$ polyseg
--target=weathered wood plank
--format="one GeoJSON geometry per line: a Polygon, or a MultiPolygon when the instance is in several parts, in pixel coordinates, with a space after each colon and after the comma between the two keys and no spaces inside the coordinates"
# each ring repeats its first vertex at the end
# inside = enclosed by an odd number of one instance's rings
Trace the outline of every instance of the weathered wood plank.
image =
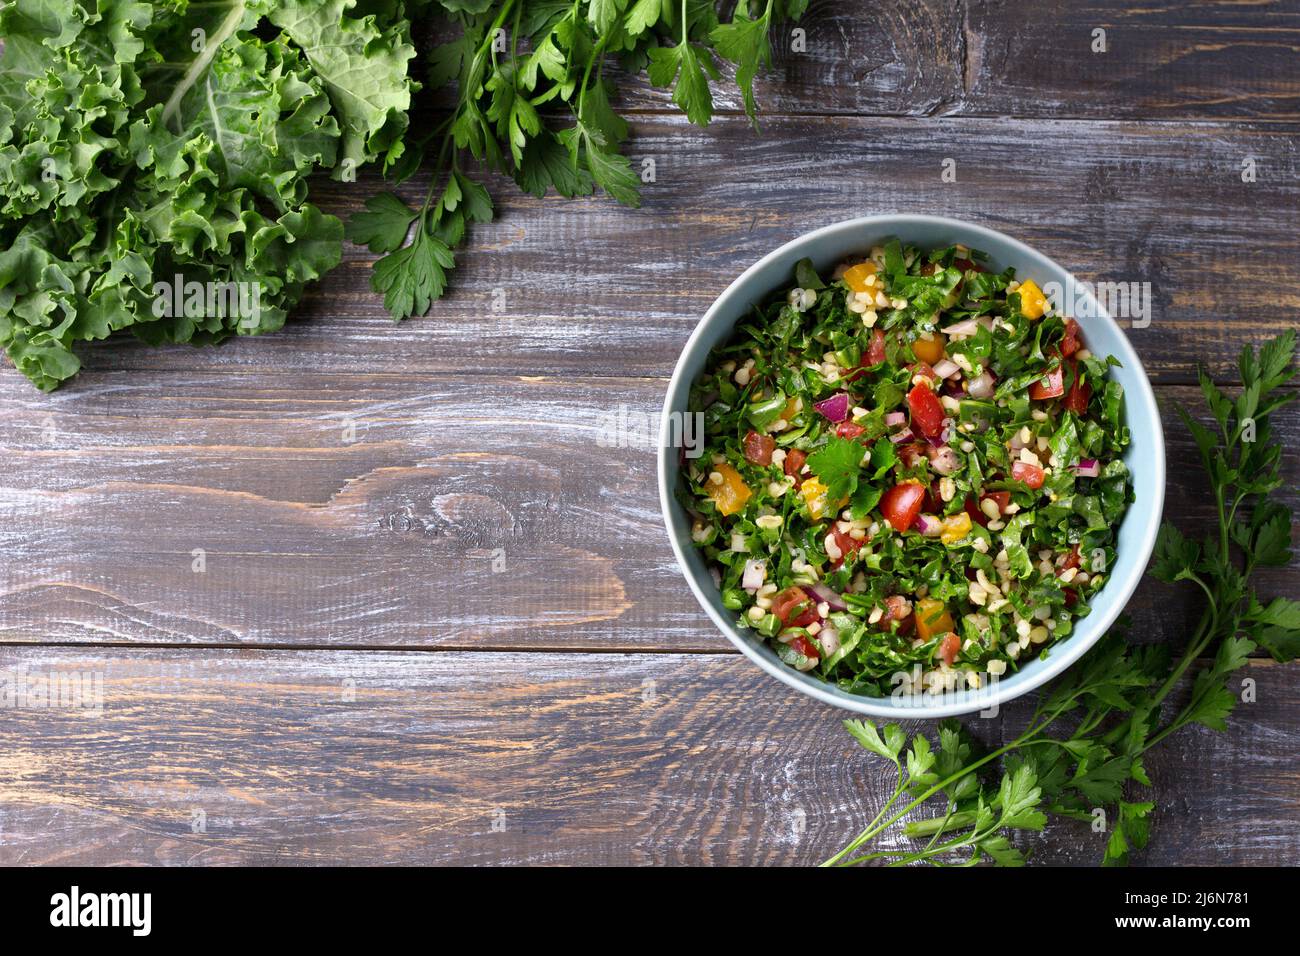
{"type": "MultiPolygon", "coordinates": [[[[102,715],[32,706],[0,709],[0,864],[667,864],[814,863],[832,853],[878,809],[891,778],[837,726],[840,713],[795,695],[734,656],[186,651],[9,648],[0,649],[0,676],[59,682],[79,673],[102,682],[102,715]]],[[[1292,740],[1300,703],[1293,675],[1282,667],[1253,664],[1247,673],[1258,682],[1258,703],[1240,708],[1228,733],[1189,732],[1149,755],[1158,809],[1147,863],[1300,863],[1292,740]]],[[[1060,825],[1032,843],[1046,862],[1094,863],[1103,839],[1076,825],[1060,825]]],[[[975,733],[992,742],[1027,716],[1026,704],[1014,704],[996,720],[974,721],[975,733]]]]}
{"type": "MultiPolygon", "coordinates": [[[[1154,316],[1131,336],[1155,381],[1191,382],[1193,363],[1207,361],[1217,376],[1234,376],[1238,348],[1295,324],[1300,299],[1300,178],[1296,132],[1227,126],[1000,120],[772,119],[759,134],[734,117],[701,131],[674,117],[639,120],[630,153],[636,161],[655,159],[657,182],[647,184],[643,209],[624,209],[605,199],[538,201],[495,179],[499,220],[475,230],[454,278],[454,291],[426,317],[394,326],[368,286],[370,253],[351,247],[344,263],[313,290],[288,330],[264,338],[231,343],[217,350],[149,349],[129,341],[85,349],[87,387],[114,369],[135,369],[144,378],[166,369],[332,374],[377,372],[422,376],[432,372],[666,377],[699,317],[733,278],[763,254],[805,231],[852,216],[893,211],[939,213],[979,221],[1023,238],[1086,278],[1151,283],[1154,316]],[[1258,163],[1258,182],[1242,183],[1240,163],[1249,156],[1258,163]],[[956,183],[941,181],[944,158],[956,159],[956,183]]],[[[359,184],[320,184],[319,201],[334,212],[351,213],[379,186],[371,179],[359,184]]],[[[422,196],[424,184],[412,182],[410,197],[422,196]]]]}
{"type": "Polygon", "coordinates": [[[1234,0],[1202,0],[1194,4],[1137,4],[1124,0],[1046,0],[1034,3],[978,0],[966,4],[965,89],[961,110],[967,113],[1103,118],[1247,118],[1295,120],[1300,114],[1300,85],[1297,81],[1300,58],[1300,10],[1295,3],[1272,0],[1245,3],[1234,0]],[[1098,29],[1104,30],[1105,52],[1093,52],[1098,29]]]}
{"type": "MultiPolygon", "coordinates": [[[[0,641],[177,643],[373,647],[568,648],[676,651],[730,649],[696,605],[675,567],[659,513],[652,443],[664,383],[646,379],[447,376],[413,377],[253,372],[231,368],[222,373],[132,372],[92,377],[50,398],[10,380],[0,385],[7,470],[0,480],[0,641]],[[609,415],[623,407],[631,430],[610,432],[609,415]],[[203,572],[194,571],[195,549],[203,549],[203,572]]],[[[1170,409],[1165,414],[1171,477],[1165,513],[1190,533],[1212,527],[1211,503],[1185,431],[1170,409]]],[[[1141,588],[1131,607],[1138,635],[1176,639],[1187,632],[1197,608],[1194,598],[1153,583],[1141,588]]],[[[1300,407],[1278,413],[1289,504],[1299,507],[1300,407]]],[[[1294,569],[1262,574],[1261,591],[1300,595],[1294,569]]],[[[1161,388],[1162,400],[1201,407],[1196,389],[1161,388]]]]}

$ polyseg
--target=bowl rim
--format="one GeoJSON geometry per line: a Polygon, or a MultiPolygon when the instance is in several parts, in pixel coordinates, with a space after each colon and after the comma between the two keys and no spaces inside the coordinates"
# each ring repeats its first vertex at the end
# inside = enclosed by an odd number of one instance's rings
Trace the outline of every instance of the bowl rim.
{"type": "MultiPolygon", "coordinates": [[[[765,656],[721,614],[689,568],[686,549],[673,528],[674,509],[680,508],[674,495],[677,470],[669,455],[677,449],[671,444],[672,398],[681,388],[688,361],[723,311],[735,308],[733,300],[755,276],[783,257],[823,236],[844,233],[859,234],[864,244],[894,235],[907,241],[898,231],[921,225],[955,230],[988,239],[1022,257],[1041,260],[1073,281],[1074,274],[1051,258],[1018,239],[984,225],[949,217],[919,214],[891,213],[840,220],[790,239],[749,266],[718,295],[692,331],[677,360],[664,397],[658,438],[657,465],[660,504],[665,529],[679,568],[695,598],[715,626],[747,658],[782,683],[830,706],[870,716],[900,719],[941,719],[995,708],[1042,686],[1072,666],[1103,637],[1126,607],[1143,578],[1159,530],[1166,490],[1166,470],[1163,426],[1148,374],[1123,329],[1091,294],[1087,297],[1095,319],[1109,324],[1117,334],[1118,348],[1110,350],[1140,383],[1135,395],[1125,389],[1126,418],[1154,422],[1155,427],[1144,438],[1149,448],[1157,500],[1151,503],[1139,545],[1140,559],[1126,578],[1105,583],[1115,599],[1103,612],[1084,619],[1093,631],[1078,639],[1077,632],[1062,642],[1031,676],[1012,690],[999,681],[989,690],[939,696],[939,703],[891,704],[891,699],[855,696],[765,656]]],[[[733,327],[753,305],[776,290],[768,290],[745,306],[732,322],[733,327]]],[[[1137,516],[1140,502],[1135,498],[1123,520],[1137,516]]]]}

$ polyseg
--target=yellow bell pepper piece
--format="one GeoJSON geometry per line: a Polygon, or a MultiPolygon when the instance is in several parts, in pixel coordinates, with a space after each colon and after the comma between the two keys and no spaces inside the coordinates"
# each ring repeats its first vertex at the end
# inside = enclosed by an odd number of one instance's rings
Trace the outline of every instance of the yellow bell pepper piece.
{"type": "Polygon", "coordinates": [[[842,277],[851,290],[858,293],[870,291],[883,291],[883,285],[878,281],[871,285],[866,282],[867,277],[876,275],[877,267],[874,262],[867,261],[853,265],[846,270],[842,277]]]}
{"type": "Polygon", "coordinates": [[[940,333],[934,333],[932,338],[917,338],[912,345],[912,351],[918,360],[933,366],[943,358],[947,339],[940,333]]]}
{"type": "Polygon", "coordinates": [[[800,495],[804,498],[807,505],[810,517],[815,521],[820,520],[826,511],[828,505],[827,494],[829,488],[814,476],[804,480],[800,489],[800,495]]]}
{"type": "Polygon", "coordinates": [[[1044,315],[1047,302],[1045,295],[1039,287],[1033,280],[1029,279],[1022,282],[1017,290],[1020,296],[1021,312],[1028,318],[1032,320],[1040,318],[1044,315]]]}
{"type": "Polygon", "coordinates": [[[714,466],[712,470],[720,474],[723,479],[721,483],[714,483],[711,478],[707,480],[708,496],[722,515],[727,516],[740,512],[753,493],[736,469],[729,464],[723,463],[714,466]]]}
{"type": "Polygon", "coordinates": [[[972,524],[970,516],[963,511],[943,519],[940,539],[945,544],[951,544],[967,536],[971,532],[972,524]]]}
{"type": "Polygon", "coordinates": [[[942,602],[932,598],[922,598],[916,604],[916,627],[918,635],[922,640],[927,640],[936,635],[954,631],[954,621],[942,602]]]}

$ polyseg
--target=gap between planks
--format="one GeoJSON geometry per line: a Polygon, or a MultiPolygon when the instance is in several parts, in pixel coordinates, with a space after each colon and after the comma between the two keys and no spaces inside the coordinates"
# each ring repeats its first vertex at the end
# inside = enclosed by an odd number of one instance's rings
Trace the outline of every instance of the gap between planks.
{"type": "MultiPolygon", "coordinates": [[[[332,370],[325,374],[332,381],[346,378],[424,382],[434,382],[446,379],[474,379],[485,378],[532,383],[572,381],[576,378],[595,380],[602,382],[659,383],[666,389],[672,373],[661,375],[606,374],[600,367],[592,367],[577,375],[573,374],[512,372],[508,374],[490,372],[479,375],[472,367],[456,371],[439,369],[419,372],[374,370],[340,371],[332,370]]],[[[204,362],[203,364],[169,366],[164,371],[171,374],[213,375],[220,378],[233,369],[241,374],[274,376],[287,371],[282,365],[259,366],[243,364],[234,367],[204,362]]],[[[1150,387],[1157,392],[1196,388],[1198,384],[1193,380],[1183,381],[1149,380],[1150,387]]],[[[155,366],[115,365],[111,373],[126,375],[156,374],[161,370],[155,366]]],[[[70,388],[65,393],[48,393],[30,392],[33,400],[47,399],[51,406],[57,404],[60,394],[84,396],[70,388]]],[[[1216,381],[1221,389],[1239,389],[1240,382],[1216,381]]],[[[1300,377],[1279,387],[1284,390],[1300,388],[1300,377]]],[[[279,399],[256,399],[260,402],[283,401],[279,399]]],[[[1193,373],[1198,366],[1191,364],[1187,368],[1193,373]]],[[[199,354],[210,355],[208,351],[196,350],[199,354]]],[[[4,370],[16,374],[11,367],[4,370]]]]}
{"type": "MultiPolygon", "coordinates": [[[[760,125],[764,119],[796,120],[803,119],[862,119],[974,121],[1005,119],[1010,121],[1180,127],[1202,129],[1236,129],[1250,131],[1257,127],[1267,127],[1268,132],[1300,132],[1300,122],[1294,117],[1254,117],[1234,119],[1217,119],[1154,115],[1147,117],[1112,117],[1053,114],[1046,116],[1031,114],[1011,114],[995,111],[962,110],[958,112],[946,112],[941,109],[930,112],[907,112],[817,109],[796,112],[782,109],[764,110],[760,104],[757,116],[760,125]]],[[[628,118],[665,119],[683,116],[678,110],[641,107],[618,109],[619,115],[628,118]]],[[[748,121],[747,113],[740,109],[714,107],[713,119],[738,119],[748,121]]],[[[559,118],[558,114],[545,114],[543,118],[559,118]]]]}
{"type": "MultiPolygon", "coordinates": [[[[262,653],[295,652],[422,654],[448,653],[566,655],[639,657],[648,656],[735,657],[741,653],[736,648],[718,649],[654,647],[608,648],[552,646],[522,647],[515,645],[454,645],[422,646],[377,644],[371,645],[351,645],[264,643],[253,645],[230,642],[142,642],[108,641],[85,642],[69,641],[0,641],[0,654],[6,650],[51,649],[146,651],[236,651],[262,653]]],[[[1250,665],[1276,666],[1278,662],[1269,657],[1251,658],[1250,665]]],[[[1212,664],[1214,657],[1196,658],[1196,664],[1212,664]]]]}

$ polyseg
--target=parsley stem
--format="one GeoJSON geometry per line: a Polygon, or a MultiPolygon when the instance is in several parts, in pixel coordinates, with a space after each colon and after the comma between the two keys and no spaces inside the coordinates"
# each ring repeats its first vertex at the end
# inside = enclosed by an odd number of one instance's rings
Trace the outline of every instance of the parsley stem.
{"type": "Polygon", "coordinates": [[[601,58],[607,39],[607,35],[602,35],[595,46],[586,64],[582,79],[578,98],[577,115],[580,122],[583,121],[585,97],[591,72],[594,64],[601,58]]]}
{"type": "Polygon", "coordinates": [[[882,823],[875,821],[838,853],[823,862],[821,866],[848,865],[842,859],[872,838],[891,826],[945,788],[975,770],[1014,750],[1039,743],[1057,743],[1049,740],[1035,741],[1031,739],[1052,723],[1061,713],[1057,710],[1053,716],[1027,730],[1015,740],[967,765],[947,778],[938,782],[918,796],[904,808],[882,823]]]}
{"type": "Polygon", "coordinates": [[[1192,580],[1199,585],[1206,594],[1209,602],[1207,612],[1180,660],[1157,691],[1151,697],[1153,711],[1176,686],[1188,668],[1200,655],[1214,637],[1219,618],[1218,603],[1214,594],[1202,579],[1194,573],[1189,573],[1187,579],[1192,580]]]}

